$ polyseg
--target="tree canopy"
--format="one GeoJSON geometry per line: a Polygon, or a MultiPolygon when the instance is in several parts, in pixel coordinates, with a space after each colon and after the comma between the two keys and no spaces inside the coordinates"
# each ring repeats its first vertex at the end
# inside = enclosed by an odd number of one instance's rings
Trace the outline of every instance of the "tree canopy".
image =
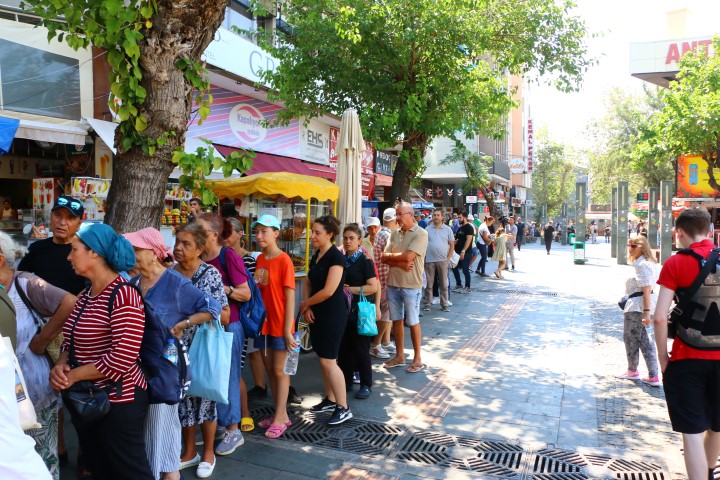
{"type": "MultiPolygon", "coordinates": [[[[120,124],[117,129],[115,143],[119,157],[113,168],[113,179],[109,193],[106,222],[117,229],[127,231],[150,226],[159,226],[164,203],[165,185],[176,161],[189,176],[183,183],[203,190],[202,177],[210,172],[216,162],[209,147],[200,149],[196,155],[187,155],[181,151],[194,102],[200,119],[209,115],[209,84],[200,57],[212,40],[224,16],[226,0],[143,0],[127,2],[122,0],[24,0],[23,8],[42,18],[41,24],[49,30],[48,39],[57,38],[76,50],[93,46],[104,50],[111,70],[109,100],[112,105],[118,99],[120,124]]],[[[249,167],[249,158],[243,155],[232,155],[223,170],[228,173],[234,169],[243,170],[249,167]]],[[[205,199],[212,200],[212,195],[205,190],[205,199]]]]}
{"type": "Polygon", "coordinates": [[[605,116],[592,123],[588,129],[588,133],[594,140],[594,149],[588,153],[589,159],[589,168],[592,180],[591,197],[593,203],[610,203],[612,187],[617,185],[618,181],[630,181],[632,189],[643,190],[651,186],[658,186],[660,181],[669,179],[673,177],[672,165],[669,155],[665,154],[645,152],[641,154],[635,148],[646,134],[646,123],[661,111],[663,104],[658,89],[646,86],[642,95],[630,94],[618,89],[613,89],[605,100],[607,111],[605,116]]]}
{"type": "Polygon", "coordinates": [[[482,156],[477,153],[469,151],[463,143],[458,141],[450,154],[441,160],[440,165],[458,163],[462,163],[465,169],[467,177],[462,184],[462,190],[465,192],[471,192],[476,190],[481,193],[488,205],[490,214],[498,218],[502,217],[502,213],[497,207],[495,200],[495,193],[490,187],[490,177],[488,172],[493,160],[491,156],[482,156]]]}
{"type": "Polygon", "coordinates": [[[505,134],[504,117],[513,105],[512,92],[506,81],[508,75],[532,73],[543,77],[564,91],[578,88],[582,76],[592,61],[586,58],[584,22],[570,13],[573,3],[567,0],[491,0],[483,2],[458,0],[386,0],[382,2],[367,0],[294,0],[285,4],[281,20],[289,26],[285,35],[279,35],[275,44],[266,43],[265,47],[280,61],[275,71],[264,71],[264,79],[271,87],[270,98],[284,102],[287,110],[279,119],[312,117],[328,112],[338,114],[350,106],[356,108],[360,115],[364,136],[380,146],[391,146],[402,140],[403,147],[393,180],[392,197],[405,197],[411,180],[422,172],[426,147],[433,138],[440,136],[455,138],[460,131],[470,138],[480,134],[499,139],[505,134]]]}
{"type": "Polygon", "coordinates": [[[675,81],[671,82],[669,89],[661,91],[660,98],[664,104],[661,110],[642,124],[643,131],[642,138],[634,150],[633,157],[637,160],[648,158],[677,157],[685,154],[700,155],[708,164],[709,183],[716,191],[720,191],[720,186],[715,169],[720,168],[720,58],[717,54],[720,50],[720,38],[716,37],[713,41],[714,55],[709,55],[705,49],[700,47],[697,52],[688,52],[680,60],[680,69],[675,81]]]}
{"type": "Polygon", "coordinates": [[[536,141],[535,160],[534,166],[532,195],[535,206],[535,221],[541,221],[541,207],[546,206],[547,218],[552,218],[560,214],[563,202],[571,203],[574,198],[576,174],[584,169],[578,166],[578,154],[571,148],[549,138],[547,131],[543,130],[539,134],[536,141]]]}

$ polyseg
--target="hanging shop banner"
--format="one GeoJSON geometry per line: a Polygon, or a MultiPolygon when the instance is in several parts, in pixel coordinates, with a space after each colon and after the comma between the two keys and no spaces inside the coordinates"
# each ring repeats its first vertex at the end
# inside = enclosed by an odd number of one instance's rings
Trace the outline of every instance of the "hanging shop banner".
{"type": "Polygon", "coordinates": [[[677,198],[711,198],[720,197],[720,191],[716,190],[710,183],[710,176],[711,172],[716,183],[720,184],[720,169],[717,168],[710,172],[707,162],[699,156],[683,155],[678,158],[677,181],[677,198]]]}
{"type": "Polygon", "coordinates": [[[220,145],[238,148],[246,148],[261,152],[294,158],[301,158],[302,152],[300,146],[300,123],[294,119],[286,126],[267,127],[264,122],[274,120],[281,107],[214,86],[210,90],[213,97],[210,115],[199,125],[199,118],[193,118],[189,125],[187,137],[202,137],[220,145]]]}
{"type": "Polygon", "coordinates": [[[311,119],[306,127],[301,124],[300,129],[300,145],[302,152],[301,158],[306,161],[318,164],[327,165],[329,164],[328,152],[330,139],[330,126],[321,122],[316,119],[311,119]]]}
{"type": "Polygon", "coordinates": [[[527,153],[526,157],[527,163],[527,173],[533,173],[533,165],[534,155],[533,157],[534,149],[534,138],[533,119],[528,119],[527,128],[527,153]]]}
{"type": "MultiPolygon", "coordinates": [[[[363,200],[372,200],[375,196],[374,159],[374,148],[370,142],[366,142],[366,147],[361,159],[362,191],[363,200]]],[[[339,129],[330,126],[329,155],[329,165],[336,170],[338,159],[337,148],[339,133],[339,129]]]]}

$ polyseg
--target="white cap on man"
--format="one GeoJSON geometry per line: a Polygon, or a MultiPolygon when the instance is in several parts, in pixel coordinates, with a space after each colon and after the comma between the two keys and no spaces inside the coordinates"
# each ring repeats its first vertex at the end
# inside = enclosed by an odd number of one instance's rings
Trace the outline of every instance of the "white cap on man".
{"type": "Polygon", "coordinates": [[[384,211],[383,216],[383,220],[386,221],[391,221],[396,219],[396,210],[393,208],[389,208],[384,211]]]}
{"type": "Polygon", "coordinates": [[[380,226],[381,224],[380,219],[376,217],[368,217],[366,220],[366,228],[372,226],[380,226]]]}

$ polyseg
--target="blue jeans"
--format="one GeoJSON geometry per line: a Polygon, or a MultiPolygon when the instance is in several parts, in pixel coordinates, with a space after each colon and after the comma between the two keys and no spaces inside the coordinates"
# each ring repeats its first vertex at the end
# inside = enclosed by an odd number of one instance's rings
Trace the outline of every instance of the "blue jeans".
{"type": "Polygon", "coordinates": [[[488,258],[488,252],[487,245],[483,242],[476,242],[480,257],[476,271],[482,274],[486,273],[485,272],[485,268],[488,258]]]}
{"type": "Polygon", "coordinates": [[[469,272],[470,264],[471,259],[472,261],[472,256],[470,252],[466,252],[462,259],[458,263],[458,264],[453,270],[454,278],[455,276],[456,286],[462,286],[459,272],[462,270],[465,280],[465,288],[470,288],[471,284],[470,271],[469,272]]]}
{"type": "Polygon", "coordinates": [[[240,423],[241,417],[240,383],[241,373],[241,359],[245,341],[244,331],[241,322],[239,321],[230,324],[225,327],[227,331],[233,333],[233,343],[228,395],[228,404],[217,403],[218,424],[222,426],[226,426],[240,423]]]}

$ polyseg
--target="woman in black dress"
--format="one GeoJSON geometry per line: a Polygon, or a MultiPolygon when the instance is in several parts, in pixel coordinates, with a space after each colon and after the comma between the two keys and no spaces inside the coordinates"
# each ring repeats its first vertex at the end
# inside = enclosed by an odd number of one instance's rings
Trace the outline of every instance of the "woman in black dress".
{"type": "Polygon", "coordinates": [[[330,215],[317,218],[312,226],[311,239],[313,246],[317,249],[311,260],[303,294],[305,299],[301,302],[299,310],[310,326],[310,332],[313,348],[319,358],[326,392],[325,398],[311,409],[316,412],[333,411],[328,421],[328,425],[338,425],[352,418],[352,414],[348,407],[343,374],[337,363],[338,353],[348,317],[348,306],[343,290],[345,257],[334,244],[335,239],[339,232],[339,222],[334,216],[330,215]]]}
{"type": "Polygon", "coordinates": [[[354,397],[358,399],[366,399],[370,396],[372,384],[372,376],[370,352],[370,336],[359,335],[357,326],[358,320],[358,306],[361,290],[369,302],[374,304],[378,284],[373,261],[364,254],[360,248],[362,240],[362,230],[355,224],[350,224],[343,230],[343,245],[345,252],[345,286],[353,296],[349,317],[342,341],[338,361],[339,366],[343,372],[346,386],[346,390],[352,390],[353,384],[353,372],[358,371],[360,378],[360,388],[354,397]]]}

